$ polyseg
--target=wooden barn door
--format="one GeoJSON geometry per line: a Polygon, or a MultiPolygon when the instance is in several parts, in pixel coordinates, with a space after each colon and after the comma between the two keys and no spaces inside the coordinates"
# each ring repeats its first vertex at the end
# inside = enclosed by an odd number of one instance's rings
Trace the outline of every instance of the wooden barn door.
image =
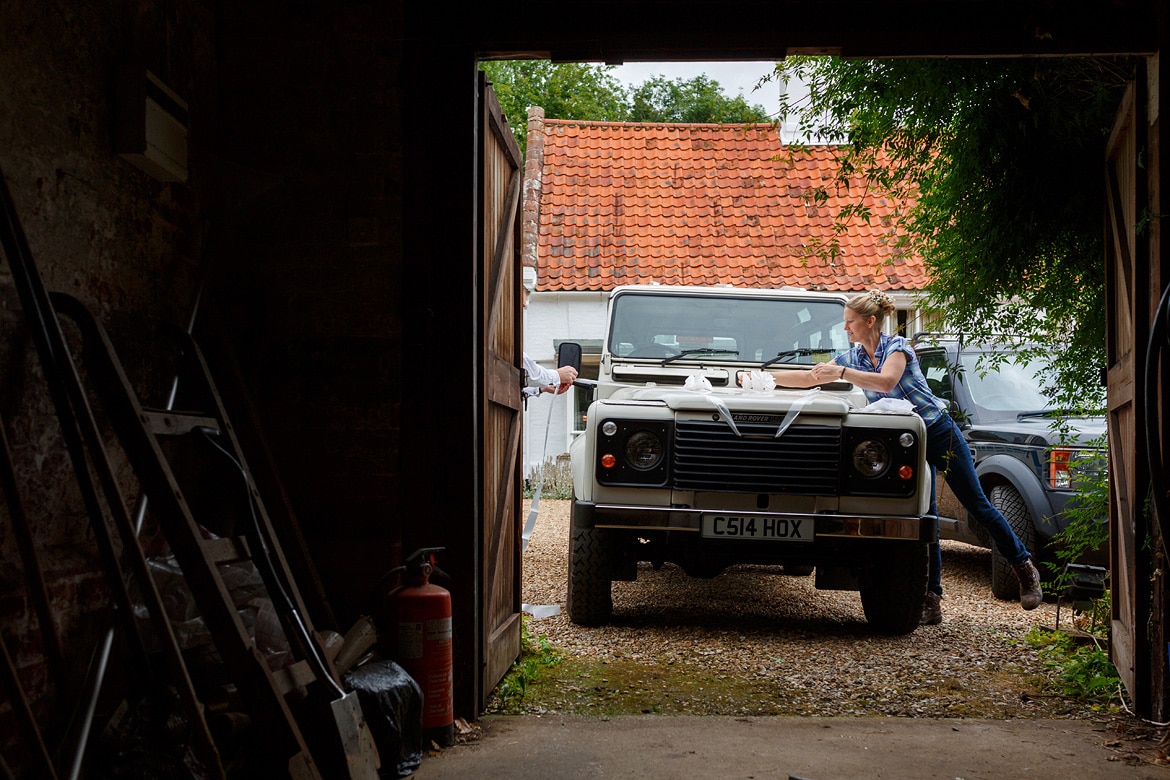
{"type": "Polygon", "coordinates": [[[1149,329],[1147,301],[1150,276],[1148,244],[1139,238],[1137,227],[1138,216],[1147,212],[1145,169],[1138,163],[1146,151],[1144,77],[1140,76],[1127,91],[1107,145],[1105,172],[1106,198],[1106,279],[1108,387],[1108,439],[1110,459],[1111,651],[1113,661],[1138,712],[1149,712],[1151,691],[1149,644],[1146,630],[1149,614],[1149,574],[1146,556],[1139,549],[1148,536],[1145,502],[1150,478],[1143,432],[1146,404],[1142,383],[1146,334],[1149,329]]]}
{"type": "Polygon", "coordinates": [[[520,393],[522,337],[517,295],[520,284],[520,211],[522,168],[520,151],[482,71],[479,75],[480,102],[480,162],[482,166],[481,221],[482,282],[484,319],[481,330],[485,384],[482,487],[483,512],[480,595],[482,676],[479,685],[481,710],[493,689],[518,657],[520,645],[521,532],[519,499],[521,486],[520,457],[522,410],[520,393]]]}

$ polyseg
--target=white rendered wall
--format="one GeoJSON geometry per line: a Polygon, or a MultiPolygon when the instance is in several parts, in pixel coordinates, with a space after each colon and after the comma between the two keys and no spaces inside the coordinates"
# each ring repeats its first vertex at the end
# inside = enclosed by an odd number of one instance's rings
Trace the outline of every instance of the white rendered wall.
{"type": "MultiPolygon", "coordinates": [[[[524,334],[524,351],[541,365],[555,369],[555,346],[558,341],[603,340],[609,294],[605,292],[535,292],[531,293],[525,313],[524,334]]],[[[567,453],[570,445],[574,393],[583,391],[573,388],[563,395],[542,394],[529,400],[524,422],[523,463],[522,475],[527,478],[542,461],[542,457],[555,459],[560,454],[567,453]]]]}

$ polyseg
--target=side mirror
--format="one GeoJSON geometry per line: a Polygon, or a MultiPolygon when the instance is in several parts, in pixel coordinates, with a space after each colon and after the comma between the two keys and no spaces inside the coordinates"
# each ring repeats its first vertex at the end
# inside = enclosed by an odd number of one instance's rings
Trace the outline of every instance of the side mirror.
{"type": "Polygon", "coordinates": [[[569,365],[579,372],[581,368],[582,358],[582,349],[579,343],[572,342],[563,342],[558,346],[557,355],[557,367],[569,365]]]}
{"type": "MultiPolygon", "coordinates": [[[[582,359],[582,349],[579,343],[571,342],[563,342],[558,346],[557,355],[557,366],[571,365],[580,373],[582,359]]],[[[573,383],[574,387],[586,389],[591,394],[596,390],[597,380],[579,378],[573,383]]]]}

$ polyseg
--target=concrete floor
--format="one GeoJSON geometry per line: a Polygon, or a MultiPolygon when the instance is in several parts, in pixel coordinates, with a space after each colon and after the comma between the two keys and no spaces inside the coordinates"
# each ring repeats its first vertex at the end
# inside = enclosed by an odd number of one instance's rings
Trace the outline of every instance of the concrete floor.
{"type": "Polygon", "coordinates": [[[855,778],[962,779],[1136,780],[1170,778],[1170,766],[1129,763],[1110,726],[1079,720],[965,720],[893,718],[832,718],[673,716],[631,716],[606,719],[553,716],[492,716],[480,720],[483,737],[425,756],[413,777],[419,780],[528,778],[776,778],[792,780],[835,780],[855,778]]]}

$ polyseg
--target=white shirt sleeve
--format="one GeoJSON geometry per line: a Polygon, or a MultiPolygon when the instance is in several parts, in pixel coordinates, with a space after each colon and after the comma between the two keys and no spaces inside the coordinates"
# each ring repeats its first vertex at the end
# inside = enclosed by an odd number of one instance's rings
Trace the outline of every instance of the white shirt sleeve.
{"type": "Polygon", "coordinates": [[[554,370],[540,366],[525,353],[523,355],[523,367],[527,374],[527,386],[537,387],[547,385],[559,385],[560,381],[559,374],[554,370]]]}

